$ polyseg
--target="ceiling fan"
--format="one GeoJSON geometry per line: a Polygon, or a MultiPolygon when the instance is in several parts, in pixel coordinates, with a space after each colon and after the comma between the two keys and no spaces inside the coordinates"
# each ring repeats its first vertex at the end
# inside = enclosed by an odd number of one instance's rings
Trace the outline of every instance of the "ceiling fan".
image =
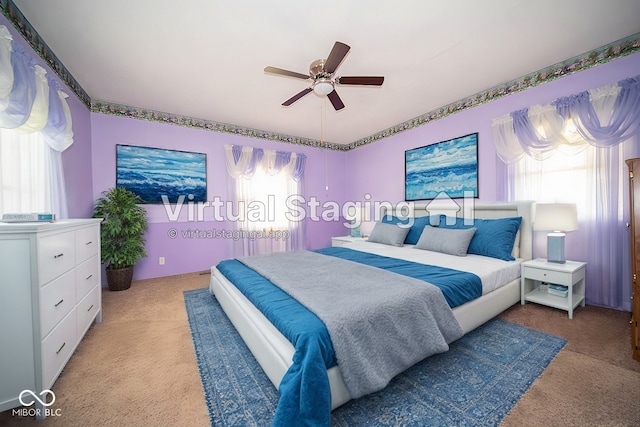
{"type": "Polygon", "coordinates": [[[269,66],[264,69],[265,72],[287,76],[307,80],[312,80],[311,86],[303,90],[287,100],[281,105],[289,106],[312,91],[319,95],[326,95],[329,99],[336,110],[341,110],[345,106],[335,89],[335,85],[358,85],[381,86],[385,77],[377,76],[345,76],[339,77],[335,76],[335,72],[344,59],[351,47],[341,42],[336,41],[327,59],[321,59],[314,61],[310,64],[308,75],[269,66]]]}

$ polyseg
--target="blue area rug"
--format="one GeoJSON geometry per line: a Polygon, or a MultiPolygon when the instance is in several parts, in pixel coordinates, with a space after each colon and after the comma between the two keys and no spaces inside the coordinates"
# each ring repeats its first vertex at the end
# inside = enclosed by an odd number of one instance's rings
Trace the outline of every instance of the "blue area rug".
{"type": "MultiPolygon", "coordinates": [[[[495,426],[500,422],[565,344],[565,340],[498,319],[494,319],[451,344],[448,352],[428,358],[396,377],[384,390],[347,403],[332,412],[332,426],[411,426],[495,426]]],[[[183,292],[206,400],[213,426],[270,426],[277,404],[279,394],[250,352],[214,297],[205,288],[183,292]]]]}

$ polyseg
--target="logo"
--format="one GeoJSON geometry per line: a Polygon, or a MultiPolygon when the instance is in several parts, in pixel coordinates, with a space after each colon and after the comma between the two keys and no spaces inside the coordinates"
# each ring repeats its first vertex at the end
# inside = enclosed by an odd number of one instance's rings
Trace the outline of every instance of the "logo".
{"type": "Polygon", "coordinates": [[[31,390],[26,389],[19,394],[19,401],[24,407],[22,408],[12,409],[12,415],[14,416],[31,417],[42,418],[50,416],[61,416],[62,414],[60,408],[48,408],[55,403],[56,398],[55,394],[50,390],[44,390],[38,395],[31,390]],[[37,402],[44,408],[33,405],[37,402]],[[49,394],[51,396],[49,402],[47,401],[49,394]]]}
{"type": "Polygon", "coordinates": [[[19,398],[20,403],[24,406],[29,406],[33,405],[36,401],[45,407],[48,407],[54,404],[55,400],[55,395],[52,391],[47,389],[42,391],[39,395],[44,399],[42,399],[31,390],[24,390],[20,393],[19,398]],[[51,401],[47,404],[47,395],[51,395],[51,401]],[[29,395],[35,400],[29,401],[29,395]],[[27,397],[25,402],[25,396],[27,397]]]}

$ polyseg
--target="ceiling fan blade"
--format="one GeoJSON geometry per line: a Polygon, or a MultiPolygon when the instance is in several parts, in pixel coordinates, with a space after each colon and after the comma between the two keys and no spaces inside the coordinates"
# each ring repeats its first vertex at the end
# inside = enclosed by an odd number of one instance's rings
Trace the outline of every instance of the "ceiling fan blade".
{"type": "Polygon", "coordinates": [[[384,77],[380,76],[345,76],[336,78],[336,83],[344,85],[364,85],[381,86],[384,81],[384,77]]]}
{"type": "Polygon", "coordinates": [[[338,41],[336,41],[325,63],[324,68],[326,72],[331,74],[334,73],[345,57],[350,50],[350,46],[347,45],[338,41]]]}
{"type": "Polygon", "coordinates": [[[333,106],[336,111],[343,109],[345,106],[344,104],[335,90],[332,91],[332,92],[327,95],[333,106]]]}
{"type": "Polygon", "coordinates": [[[303,74],[274,67],[268,66],[264,69],[265,72],[287,76],[306,80],[311,78],[309,77],[311,76],[303,74]]]}
{"type": "Polygon", "coordinates": [[[295,95],[281,104],[284,106],[289,106],[301,98],[309,93],[314,89],[311,88],[307,88],[295,95]]]}

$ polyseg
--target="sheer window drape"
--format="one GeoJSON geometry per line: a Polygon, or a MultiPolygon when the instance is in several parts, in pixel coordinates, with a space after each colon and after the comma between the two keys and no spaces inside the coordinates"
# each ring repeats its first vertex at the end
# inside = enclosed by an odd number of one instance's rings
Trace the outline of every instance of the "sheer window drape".
{"type": "Polygon", "coordinates": [[[45,142],[41,133],[21,134],[11,130],[0,129],[0,212],[53,212],[60,218],[67,218],[66,194],[63,177],[61,153],[51,149],[45,142]]]}
{"type": "Polygon", "coordinates": [[[67,218],[66,195],[64,189],[64,177],[62,167],[61,153],[73,143],[73,136],[71,114],[66,99],[68,95],[61,91],[58,82],[47,75],[46,70],[37,64],[20,45],[14,42],[6,26],[0,26],[0,130],[0,162],[2,166],[0,193],[0,212],[23,212],[46,211],[55,213],[60,218],[67,218]]]}
{"type": "Polygon", "coordinates": [[[588,262],[586,288],[587,303],[595,305],[629,310],[630,287],[629,282],[629,238],[624,219],[628,211],[627,196],[624,183],[627,178],[624,159],[640,156],[640,76],[610,85],[562,98],[544,106],[534,106],[494,119],[492,123],[492,131],[498,157],[504,162],[498,170],[498,194],[509,200],[527,199],[542,202],[568,202],[577,203],[580,229],[567,237],[568,255],[588,262]]]}
{"type": "Polygon", "coordinates": [[[292,196],[302,195],[303,178],[306,156],[301,154],[234,145],[225,145],[226,164],[229,175],[228,190],[233,207],[232,211],[227,210],[227,221],[235,236],[231,241],[231,255],[235,257],[277,252],[306,249],[304,221],[294,215],[288,215],[288,207],[292,196]]]}
{"type": "Polygon", "coordinates": [[[506,163],[513,163],[528,155],[539,160],[545,160],[558,150],[577,152],[584,149],[589,145],[601,148],[613,147],[638,135],[640,128],[640,76],[623,80],[618,83],[582,92],[578,94],[559,98],[550,104],[533,106],[504,115],[492,121],[493,138],[499,158],[506,163]]]}

